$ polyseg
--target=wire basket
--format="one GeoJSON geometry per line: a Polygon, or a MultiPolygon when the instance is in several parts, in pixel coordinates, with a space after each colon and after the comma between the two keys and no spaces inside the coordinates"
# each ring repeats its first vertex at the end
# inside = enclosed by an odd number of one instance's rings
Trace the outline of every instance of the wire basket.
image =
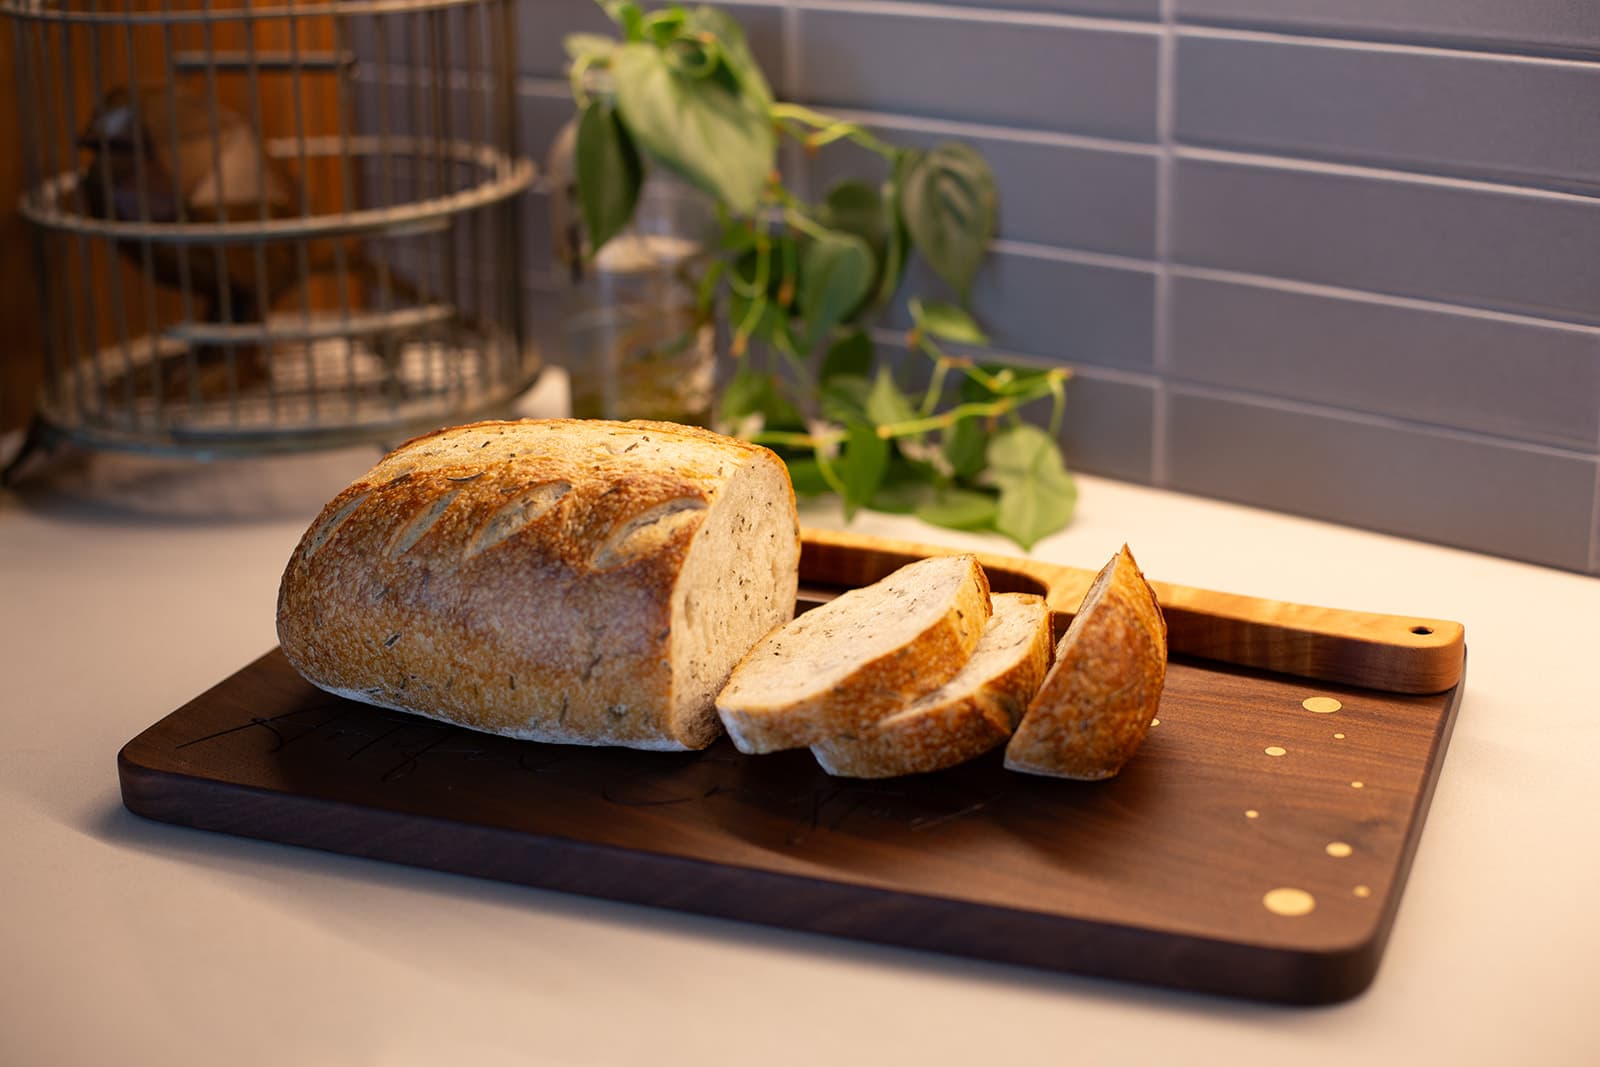
{"type": "Polygon", "coordinates": [[[395,440],[411,432],[506,407],[538,377],[539,357],[526,344],[518,282],[521,194],[533,181],[533,165],[517,155],[514,0],[351,0],[254,4],[246,0],[0,0],[14,33],[26,189],[20,211],[33,223],[47,344],[36,425],[86,445],[195,455],[246,454],[395,440]]]}

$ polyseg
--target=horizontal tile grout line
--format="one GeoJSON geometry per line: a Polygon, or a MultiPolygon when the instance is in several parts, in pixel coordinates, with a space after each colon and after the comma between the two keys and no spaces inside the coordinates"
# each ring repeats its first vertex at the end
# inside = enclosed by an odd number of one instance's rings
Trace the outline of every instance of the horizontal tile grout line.
{"type": "MultiPolygon", "coordinates": [[[[1337,405],[1299,399],[1279,394],[1218,385],[1176,375],[1167,375],[1044,356],[1002,348],[982,347],[983,356],[1037,368],[1067,367],[1075,378],[1137,387],[1156,391],[1164,386],[1170,393],[1273,409],[1401,432],[1423,434],[1466,443],[1500,447],[1557,458],[1596,463],[1596,477],[1600,479],[1600,449],[1589,451],[1577,444],[1567,446],[1530,441],[1519,437],[1382,414],[1337,405]]],[[[904,350],[904,330],[876,325],[868,332],[877,343],[904,350]]],[[[538,298],[558,295],[562,287],[530,287],[524,282],[524,296],[538,298]]],[[[1600,533],[1600,511],[1596,511],[1595,526],[1600,533]]]]}
{"type": "Polygon", "coordinates": [[[1477,38],[1441,32],[1386,30],[1378,27],[1348,27],[1278,24],[1267,26],[1260,21],[1191,15],[1180,17],[1180,26],[1185,29],[1211,29],[1244,33],[1258,32],[1313,39],[1346,40],[1363,43],[1438,48],[1446,51],[1520,57],[1600,61],[1600,45],[1565,47],[1528,41],[1477,38]]]}
{"type": "MultiPolygon", "coordinates": [[[[1153,373],[1059,359],[985,346],[964,346],[978,348],[987,357],[1040,369],[1065,368],[1071,371],[1073,377],[1153,389],[1158,385],[1158,376],[1153,373]]],[[[905,348],[905,330],[875,325],[867,331],[875,342],[899,348],[905,348]]]]}
{"type": "Polygon", "coordinates": [[[1180,39],[1224,40],[1376,53],[1492,61],[1500,60],[1520,64],[1600,70],[1600,53],[1591,59],[1511,53],[1482,49],[1456,48],[1445,45],[1402,43],[1364,39],[1331,32],[1327,35],[1303,35],[1290,30],[1239,29],[1198,25],[1179,25],[1177,31],[1180,39]]]}
{"type": "Polygon", "coordinates": [[[1161,32],[1161,25],[1154,20],[1122,19],[1111,16],[1095,16],[1050,12],[965,7],[954,5],[875,0],[801,0],[797,5],[803,16],[805,11],[892,16],[973,23],[1016,25],[1026,27],[1076,29],[1105,32],[1120,32],[1152,36],[1161,32]]]}
{"type": "Polygon", "coordinates": [[[1302,400],[1270,393],[1226,387],[1179,377],[1171,377],[1167,382],[1174,393],[1206,399],[1268,407],[1299,415],[1332,419],[1380,429],[1423,434],[1464,443],[1490,445],[1555,458],[1576,460],[1600,466],[1600,455],[1576,445],[1564,446],[1529,441],[1511,436],[1480,431],[1302,400]]]}
{"type": "MultiPolygon", "coordinates": [[[[1382,292],[1174,262],[1169,267],[1172,276],[1363,303],[1572,333],[1600,340],[1600,325],[1585,323],[1382,292]]],[[[990,252],[1156,275],[1160,265],[1152,261],[1056,246],[1042,245],[1007,239],[991,241],[990,252]]]]}
{"type": "MultiPolygon", "coordinates": [[[[1600,454],[1584,450],[1580,445],[1563,446],[1441,424],[1374,413],[1358,409],[1307,401],[1272,393],[1233,388],[1180,377],[1071,361],[1002,349],[984,347],[983,353],[996,359],[1038,368],[1068,367],[1076,378],[1155,389],[1164,384],[1172,391],[1208,399],[1270,407],[1291,412],[1410,433],[1421,433],[1469,443],[1490,445],[1550,456],[1596,463],[1600,476],[1600,454]]],[[[876,342],[903,349],[905,332],[887,327],[873,327],[869,332],[876,342]]]]}
{"type": "Polygon", "coordinates": [[[999,140],[1048,146],[1080,148],[1151,157],[1159,156],[1160,146],[1149,142],[1127,141],[1084,134],[1030,129],[853,108],[825,106],[821,109],[831,116],[866,126],[889,126],[919,132],[948,134],[952,136],[999,140]]]}
{"type": "MultiPolygon", "coordinates": [[[[1593,186],[1593,192],[1580,192],[1571,187],[1581,183],[1545,178],[1570,186],[1561,189],[1494,178],[1444,174],[1369,163],[1346,162],[1257,150],[1180,142],[1172,149],[1176,158],[1259,166],[1264,168],[1371,178],[1375,180],[1419,184],[1600,205],[1600,186],[1593,186]]],[[[1161,145],[1078,134],[1027,129],[850,108],[829,108],[827,112],[844,120],[920,132],[1052,147],[1060,147],[1160,159],[1161,145]]],[[[570,101],[570,88],[564,80],[524,75],[518,79],[518,94],[570,101]]],[[[406,83],[408,68],[390,67],[382,83],[406,83]]],[[[452,75],[452,88],[476,88],[463,72],[452,75]]],[[[368,84],[380,84],[380,78],[368,73],[357,77],[368,84]]]]}
{"type": "Polygon", "coordinates": [[[1216,268],[1174,264],[1172,270],[1178,276],[1340,299],[1351,301],[1447,314],[1496,322],[1545,328],[1586,335],[1600,340],[1600,326],[1413,297],[1216,268]]]}
{"type": "Polygon", "coordinates": [[[1091,251],[1062,246],[1047,245],[1006,238],[991,240],[990,247],[991,252],[1023,256],[1031,258],[1132,271],[1153,275],[1157,271],[1159,264],[1147,259],[1091,251]]]}
{"type": "MultiPolygon", "coordinates": [[[[865,109],[822,106],[821,110],[834,117],[867,126],[879,125],[927,133],[946,133],[954,137],[966,137],[1050,146],[1068,147],[1150,157],[1159,156],[1160,146],[1148,142],[1128,141],[1091,135],[1013,127],[865,109]]],[[[523,75],[518,82],[518,92],[524,95],[570,99],[570,88],[565,80],[523,75]]]]}
{"type": "Polygon", "coordinates": [[[519,95],[549,96],[559,96],[570,101],[571,97],[571,88],[567,79],[535,75],[518,75],[516,88],[519,95]]]}
{"type": "Polygon", "coordinates": [[[1600,200],[1600,179],[1588,180],[1542,173],[1428,161],[1380,160],[1370,155],[1363,159],[1359,150],[1321,150],[1308,146],[1284,144],[1265,146],[1231,143],[1224,137],[1195,137],[1191,136],[1179,142],[1179,147],[1224,153],[1266,154],[1278,159],[1327,164],[1333,166],[1367,167],[1401,175],[1478,183],[1520,191],[1553,192],[1600,200]]]}
{"type": "Polygon", "coordinates": [[[1178,145],[1173,152],[1178,159],[1252,166],[1268,169],[1363,178],[1400,184],[1430,185],[1438,187],[1585,204],[1600,208],[1600,197],[1487,180],[1452,177],[1359,164],[1326,162],[1260,152],[1178,145]]]}

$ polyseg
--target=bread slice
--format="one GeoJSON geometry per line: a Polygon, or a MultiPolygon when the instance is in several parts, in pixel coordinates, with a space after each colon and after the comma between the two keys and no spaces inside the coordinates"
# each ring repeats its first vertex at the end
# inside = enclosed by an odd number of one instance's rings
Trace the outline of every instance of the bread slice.
{"type": "Polygon", "coordinates": [[[1033,594],[1005,593],[992,595],[993,614],[969,662],[948,683],[864,730],[827,739],[810,746],[821,767],[829,774],[848,777],[875,778],[930,772],[965,762],[1003,743],[1011,735],[1049,667],[1052,640],[1050,614],[1042,597],[1033,594]]]}
{"type": "Polygon", "coordinates": [[[341,696],[486,731],[536,741],[677,750],[703,748],[721,734],[713,702],[737,662],[762,636],[794,615],[800,539],[793,493],[782,461],[767,449],[696,428],[643,421],[527,420],[465,424],[404,443],[330,502],[292,553],[280,586],[277,627],[285,655],[308,681],[341,696]]]}
{"type": "Polygon", "coordinates": [[[981,637],[992,611],[987,578],[974,555],[935,556],[908,564],[874,584],[849,591],[769,634],[744,658],[717,699],[717,709],[731,739],[742,752],[757,753],[805,746],[835,735],[860,731],[945,683],[965,665],[981,637]]]}
{"type": "Polygon", "coordinates": [[[1117,555],[1099,572],[1056,650],[1055,662],[1006,748],[1005,766],[1011,770],[1082,780],[1097,780],[1115,776],[1142,742],[1159,705],[1167,663],[1166,624],[1154,593],[1125,544],[1117,555]]]}

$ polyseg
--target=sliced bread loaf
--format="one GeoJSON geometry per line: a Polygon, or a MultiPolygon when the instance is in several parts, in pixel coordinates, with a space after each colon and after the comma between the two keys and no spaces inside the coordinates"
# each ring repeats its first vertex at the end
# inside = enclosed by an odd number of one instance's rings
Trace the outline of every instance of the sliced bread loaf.
{"type": "Polygon", "coordinates": [[[1014,771],[1094,781],[1115,775],[1143,741],[1159,703],[1167,662],[1166,625],[1154,593],[1126,546],[1099,572],[1056,650],[1055,661],[1007,747],[1005,766],[1014,771]]]}
{"type": "Polygon", "coordinates": [[[716,700],[718,713],[733,742],[742,752],[755,753],[805,746],[839,734],[860,731],[948,681],[966,664],[982,635],[992,611],[986,574],[972,555],[934,556],[908,564],[876,583],[847,592],[768,634],[739,664],[716,700]]]}
{"type": "Polygon", "coordinates": [[[1033,594],[1003,593],[992,596],[993,615],[968,664],[943,686],[859,732],[829,738],[810,746],[819,763],[828,774],[864,778],[879,778],[939,770],[969,760],[1004,742],[1010,736],[1046,673],[1051,655],[1051,618],[1043,598],[1033,594]]]}
{"type": "Polygon", "coordinates": [[[468,424],[422,436],[401,446],[332,500],[302,538],[282,575],[277,630],[287,659],[313,684],[336,694],[485,731],[538,741],[678,750],[705,747],[721,733],[712,702],[740,658],[764,635],[794,614],[800,538],[793,494],[782,460],[767,449],[692,427],[640,421],[527,420],[468,424]]]}

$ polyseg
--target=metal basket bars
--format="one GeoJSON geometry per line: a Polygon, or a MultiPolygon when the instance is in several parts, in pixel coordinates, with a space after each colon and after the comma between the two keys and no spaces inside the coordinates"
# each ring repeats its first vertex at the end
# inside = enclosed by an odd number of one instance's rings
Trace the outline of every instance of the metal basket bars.
{"type": "Polygon", "coordinates": [[[504,408],[536,378],[540,361],[525,343],[519,286],[521,194],[533,180],[533,166],[517,154],[513,0],[364,0],[256,5],[247,0],[2,0],[14,32],[27,190],[20,209],[34,227],[45,323],[45,375],[36,410],[44,429],[91,446],[213,456],[324,447],[364,440],[391,442],[411,432],[504,408]]]}

